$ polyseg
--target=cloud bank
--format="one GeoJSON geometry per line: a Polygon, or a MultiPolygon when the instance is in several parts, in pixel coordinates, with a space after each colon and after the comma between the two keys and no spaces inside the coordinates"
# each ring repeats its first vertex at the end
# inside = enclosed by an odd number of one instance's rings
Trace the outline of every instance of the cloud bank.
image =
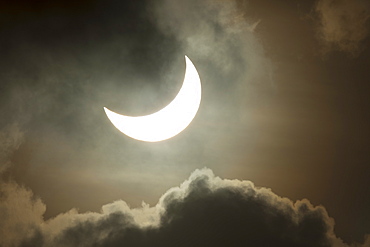
{"type": "MultiPolygon", "coordinates": [[[[153,207],[143,202],[141,207],[132,208],[121,199],[103,206],[100,212],[79,213],[77,209],[72,209],[67,212],[45,221],[43,217],[47,206],[28,189],[4,178],[0,180],[0,247],[21,247],[34,246],[47,247],[100,246],[104,247],[127,246],[232,246],[296,246],[301,247],[311,246],[315,247],[324,246],[340,247],[349,246],[341,241],[334,233],[334,222],[323,206],[314,206],[306,199],[294,202],[286,198],[280,197],[267,188],[259,188],[249,181],[223,179],[214,175],[211,169],[206,168],[195,170],[186,181],[179,186],[170,189],[161,196],[157,204],[153,207]]],[[[15,152],[20,142],[17,137],[20,133],[10,128],[3,137],[0,141],[2,145],[10,147],[7,152],[15,152]]],[[[369,244],[369,237],[363,246],[369,244]]]]}
{"type": "Polygon", "coordinates": [[[316,5],[315,10],[319,16],[319,36],[324,43],[326,51],[333,50],[340,50],[357,56],[362,49],[363,49],[362,42],[368,37],[369,31],[370,3],[365,0],[319,0],[316,5]]]}
{"type": "Polygon", "coordinates": [[[8,228],[7,236],[18,233],[16,229],[24,229],[24,240],[16,242],[15,237],[1,240],[2,246],[144,246],[294,246],[348,246],[335,236],[333,229],[334,221],[328,215],[325,209],[321,206],[315,207],[307,200],[302,200],[295,203],[288,199],[279,197],[269,189],[255,187],[252,182],[222,179],[214,175],[210,169],[195,170],[188,179],[178,187],[168,190],[154,207],[145,204],[140,208],[131,208],[123,201],[117,201],[103,206],[100,213],[89,213],[79,214],[75,209],[44,222],[41,219],[45,206],[38,200],[34,201],[30,200],[30,193],[23,189],[19,190],[24,194],[13,191],[7,194],[27,199],[23,205],[28,205],[21,215],[17,209],[9,206],[2,217],[9,217],[11,212],[18,212],[17,228],[8,228]]]}

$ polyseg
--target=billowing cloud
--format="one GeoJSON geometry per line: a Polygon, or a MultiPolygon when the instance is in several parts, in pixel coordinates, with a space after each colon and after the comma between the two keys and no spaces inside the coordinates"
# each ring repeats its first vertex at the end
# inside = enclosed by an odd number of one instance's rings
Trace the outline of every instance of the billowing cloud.
{"type": "Polygon", "coordinates": [[[3,127],[0,131],[0,246],[15,246],[19,244],[21,239],[31,236],[35,234],[34,230],[42,223],[42,216],[45,211],[45,206],[38,198],[34,197],[32,191],[21,186],[12,181],[5,181],[3,176],[12,163],[9,158],[14,151],[17,150],[23,141],[23,133],[17,124],[11,124],[3,127]]]}
{"type": "MultiPolygon", "coordinates": [[[[29,190],[7,179],[0,182],[0,247],[14,247],[41,246],[45,247],[80,246],[162,246],[237,246],[241,245],[252,246],[330,246],[338,247],[347,246],[334,234],[334,223],[323,206],[314,206],[306,199],[294,202],[286,198],[280,197],[267,188],[259,188],[249,181],[231,180],[219,178],[209,169],[201,169],[193,172],[189,178],[178,187],[171,188],[161,197],[156,205],[152,207],[143,202],[142,206],[137,208],[131,208],[125,201],[119,200],[103,206],[100,212],[79,213],[76,208],[45,221],[43,217],[47,206],[29,190]]],[[[21,135],[17,128],[13,127],[3,132],[2,145],[9,147],[8,153],[14,152],[19,144],[21,135]]]]}
{"type": "MultiPolygon", "coordinates": [[[[189,179],[180,185],[167,191],[160,199],[157,205],[152,207],[144,203],[141,208],[130,208],[124,201],[119,201],[103,206],[100,213],[88,213],[80,214],[75,210],[60,215],[38,225],[33,238],[28,236],[23,242],[21,246],[113,246],[259,246],[348,246],[335,236],[333,229],[334,223],[322,206],[315,207],[307,200],[302,200],[295,203],[288,199],[279,197],[269,189],[255,187],[251,181],[228,180],[216,177],[210,169],[201,169],[193,172],[189,179]]],[[[39,216],[41,212],[29,212],[39,216]]],[[[27,216],[21,214],[18,218],[22,219],[27,216]]],[[[39,204],[33,207],[42,209],[39,204]]]]}
{"type": "Polygon", "coordinates": [[[33,236],[38,228],[43,222],[43,215],[45,212],[46,208],[39,198],[36,198],[31,191],[12,182],[5,183],[0,181],[0,246],[17,246],[23,238],[27,238],[33,236]]]}
{"type": "Polygon", "coordinates": [[[361,42],[365,40],[369,33],[369,25],[368,21],[370,16],[370,3],[365,0],[319,0],[316,5],[315,9],[319,17],[320,22],[319,29],[320,38],[324,41],[327,50],[331,50],[332,49],[347,52],[353,55],[357,55],[362,49],[361,42]]]}

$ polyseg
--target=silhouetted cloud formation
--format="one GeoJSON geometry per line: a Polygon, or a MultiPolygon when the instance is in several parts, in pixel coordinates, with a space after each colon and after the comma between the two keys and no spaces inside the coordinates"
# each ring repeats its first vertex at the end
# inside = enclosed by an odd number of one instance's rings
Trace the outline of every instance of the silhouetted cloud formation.
{"type": "Polygon", "coordinates": [[[361,42],[368,36],[369,30],[368,22],[370,15],[370,3],[365,0],[319,0],[316,5],[316,11],[320,18],[320,24],[319,28],[320,36],[325,43],[326,49],[330,50],[332,49],[336,50],[336,49],[356,55],[361,51],[361,42]]]}
{"type": "Polygon", "coordinates": [[[75,209],[50,220],[39,226],[34,237],[24,241],[22,246],[31,246],[36,243],[46,246],[169,246],[304,246],[346,246],[333,232],[333,221],[328,215],[325,209],[321,206],[315,207],[307,200],[298,201],[294,203],[288,199],[279,197],[268,189],[255,187],[251,181],[227,180],[216,177],[210,169],[202,169],[194,172],[180,187],[172,188],[163,195],[155,207],[150,207],[145,204],[140,208],[130,209],[125,202],[119,201],[103,206],[101,213],[91,213],[79,214],[75,209]]]}
{"type": "MultiPolygon", "coordinates": [[[[93,212],[79,213],[76,208],[45,221],[42,218],[47,206],[29,190],[7,179],[2,179],[0,189],[0,246],[4,247],[13,246],[37,246],[52,247],[95,246],[199,246],[320,246],[349,246],[336,237],[334,230],[334,220],[329,217],[324,207],[320,206],[315,207],[306,199],[295,202],[278,196],[269,189],[255,187],[252,182],[246,181],[222,179],[214,175],[211,169],[204,168],[193,172],[189,178],[178,187],[171,188],[161,197],[156,205],[151,207],[143,202],[140,208],[130,208],[124,201],[120,200],[104,205],[100,213],[93,212]]],[[[10,147],[7,152],[14,152],[21,142],[18,137],[22,134],[13,127],[8,130],[3,130],[1,144],[10,147]]],[[[369,237],[363,246],[368,244],[369,237]]]]}

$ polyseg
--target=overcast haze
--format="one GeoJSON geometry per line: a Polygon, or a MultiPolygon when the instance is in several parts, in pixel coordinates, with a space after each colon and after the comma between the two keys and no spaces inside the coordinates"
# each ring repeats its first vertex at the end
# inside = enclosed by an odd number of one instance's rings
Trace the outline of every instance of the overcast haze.
{"type": "Polygon", "coordinates": [[[60,1],[3,1],[0,8],[0,246],[250,246],[370,246],[370,167],[370,119],[369,52],[370,2],[365,0],[218,1],[214,0],[106,1],[66,2],[60,1]],[[175,97],[181,86],[185,69],[184,54],[190,58],[199,72],[202,85],[202,100],[198,113],[190,125],[178,135],[164,142],[148,143],[135,140],[120,133],[106,117],[103,107],[127,115],[138,116],[152,113],[164,107],[175,97]]]}

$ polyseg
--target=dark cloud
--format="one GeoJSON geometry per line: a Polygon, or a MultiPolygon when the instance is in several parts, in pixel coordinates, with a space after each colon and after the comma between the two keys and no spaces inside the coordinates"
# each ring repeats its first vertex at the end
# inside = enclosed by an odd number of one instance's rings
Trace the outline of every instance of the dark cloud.
{"type": "Polygon", "coordinates": [[[370,3],[365,0],[318,0],[315,9],[319,17],[320,22],[319,29],[320,38],[324,41],[326,51],[327,50],[340,50],[354,55],[358,55],[364,47],[362,43],[367,37],[369,33],[370,3]]]}
{"type": "Polygon", "coordinates": [[[307,200],[298,201],[294,203],[289,199],[279,197],[268,189],[255,187],[250,181],[228,180],[214,176],[210,169],[202,169],[194,172],[181,186],[170,189],[160,199],[156,206],[150,207],[144,203],[141,208],[130,208],[124,201],[119,201],[103,206],[101,213],[90,213],[80,214],[75,210],[60,215],[40,225],[34,236],[22,242],[24,247],[36,241],[44,246],[190,246],[276,246],[293,247],[347,246],[341,240],[336,237],[333,230],[334,222],[328,215],[324,207],[320,206],[315,207],[307,200]]]}
{"type": "MultiPolygon", "coordinates": [[[[241,245],[264,246],[331,246],[338,247],[347,245],[337,238],[334,232],[334,220],[329,217],[324,207],[320,206],[315,207],[306,199],[296,202],[278,196],[269,189],[255,187],[251,181],[229,180],[216,177],[210,169],[201,169],[193,172],[190,177],[178,187],[171,188],[161,197],[156,205],[151,207],[143,202],[141,207],[132,208],[125,202],[121,200],[104,205],[99,213],[94,212],[80,213],[76,208],[45,221],[43,217],[46,207],[42,201],[33,195],[32,191],[11,181],[1,181],[0,194],[0,246],[5,247],[12,246],[16,247],[39,246],[49,247],[68,246],[158,246],[237,246],[241,245]]],[[[17,149],[21,140],[17,137],[21,136],[15,126],[3,131],[2,145],[8,147],[7,152],[12,153],[17,149]]],[[[367,246],[368,238],[363,246],[367,246]]]]}

